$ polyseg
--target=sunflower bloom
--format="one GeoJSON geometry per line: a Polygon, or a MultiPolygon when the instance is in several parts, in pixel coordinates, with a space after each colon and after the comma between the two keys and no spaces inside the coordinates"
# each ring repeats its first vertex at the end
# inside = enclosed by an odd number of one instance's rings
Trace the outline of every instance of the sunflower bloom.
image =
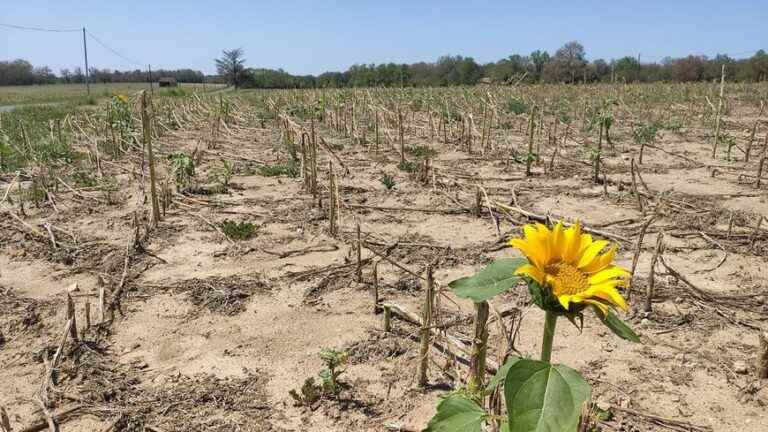
{"type": "Polygon", "coordinates": [[[595,307],[604,315],[608,313],[610,307],[618,307],[625,311],[629,308],[617,288],[628,281],[629,271],[612,264],[617,250],[615,245],[602,252],[609,245],[609,241],[592,239],[591,235],[582,232],[579,222],[566,229],[560,221],[552,230],[541,224],[524,226],[525,238],[517,238],[509,241],[510,245],[520,250],[530,262],[518,268],[515,274],[528,276],[540,285],[549,289],[565,310],[570,310],[573,304],[590,305],[595,307]]]}

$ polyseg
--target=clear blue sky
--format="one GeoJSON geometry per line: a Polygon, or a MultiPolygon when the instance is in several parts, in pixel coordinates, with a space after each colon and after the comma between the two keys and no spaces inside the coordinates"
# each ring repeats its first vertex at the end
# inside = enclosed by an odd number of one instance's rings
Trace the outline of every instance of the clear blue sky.
{"type": "MultiPolygon", "coordinates": [[[[344,69],[355,63],[434,61],[441,54],[462,54],[485,64],[516,53],[527,54],[538,48],[553,52],[568,40],[578,40],[585,46],[589,59],[608,59],[641,53],[643,61],[655,61],[667,56],[726,53],[739,57],[749,56],[753,50],[768,48],[768,0],[691,1],[687,0],[605,1],[590,0],[552,1],[428,1],[384,0],[332,1],[160,0],[80,0],[0,0],[0,23],[27,26],[76,28],[84,26],[109,46],[140,63],[167,68],[189,67],[213,73],[213,59],[225,48],[244,47],[249,67],[282,68],[297,75],[344,69]]],[[[41,33],[0,27],[0,60],[24,58],[36,65],[49,65],[55,71],[82,65],[82,35],[77,33],[41,33]]],[[[89,39],[89,59],[92,67],[118,69],[136,68],[89,39]]]]}

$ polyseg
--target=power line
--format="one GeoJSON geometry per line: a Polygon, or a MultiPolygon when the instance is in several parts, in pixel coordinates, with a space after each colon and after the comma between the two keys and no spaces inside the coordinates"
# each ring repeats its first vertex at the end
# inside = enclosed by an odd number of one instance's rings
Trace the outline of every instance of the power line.
{"type": "Polygon", "coordinates": [[[50,28],[34,27],[22,26],[10,24],[0,23],[0,26],[16,29],[23,30],[35,31],[48,32],[55,32],[59,33],[68,32],[77,32],[82,30],[80,29],[56,29],[50,28]]]}
{"type": "Polygon", "coordinates": [[[103,47],[118,57],[128,62],[129,63],[143,67],[143,64],[124,55],[112,48],[107,45],[103,42],[96,36],[86,29],[86,33],[95,41],[103,47]]]}
{"type": "MultiPolygon", "coordinates": [[[[52,28],[34,27],[11,24],[0,23],[0,26],[20,30],[62,33],[75,32],[79,32],[83,30],[82,28],[73,29],[65,28],[52,28]]],[[[122,54],[105,43],[102,40],[86,29],[86,33],[96,42],[116,56],[126,61],[131,64],[143,66],[143,64],[122,54]]]]}

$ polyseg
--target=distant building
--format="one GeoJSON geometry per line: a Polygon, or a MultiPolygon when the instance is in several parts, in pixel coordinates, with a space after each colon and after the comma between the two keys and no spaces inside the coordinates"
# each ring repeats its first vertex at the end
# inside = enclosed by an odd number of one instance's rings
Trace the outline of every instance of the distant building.
{"type": "Polygon", "coordinates": [[[177,82],[175,78],[171,77],[162,77],[158,79],[159,88],[160,87],[175,87],[177,86],[177,82]]]}

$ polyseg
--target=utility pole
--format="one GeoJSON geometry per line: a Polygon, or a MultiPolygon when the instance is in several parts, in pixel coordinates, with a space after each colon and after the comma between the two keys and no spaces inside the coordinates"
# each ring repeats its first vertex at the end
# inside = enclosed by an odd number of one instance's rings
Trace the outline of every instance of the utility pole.
{"type": "Polygon", "coordinates": [[[152,96],[153,94],[153,85],[152,74],[151,65],[148,65],[149,80],[150,88],[150,92],[152,96]]]}
{"type": "Polygon", "coordinates": [[[87,94],[90,96],[89,70],[87,50],[86,34],[86,30],[84,26],[82,30],[83,32],[83,45],[84,49],[85,71],[85,81],[87,90],[87,94]]]}

